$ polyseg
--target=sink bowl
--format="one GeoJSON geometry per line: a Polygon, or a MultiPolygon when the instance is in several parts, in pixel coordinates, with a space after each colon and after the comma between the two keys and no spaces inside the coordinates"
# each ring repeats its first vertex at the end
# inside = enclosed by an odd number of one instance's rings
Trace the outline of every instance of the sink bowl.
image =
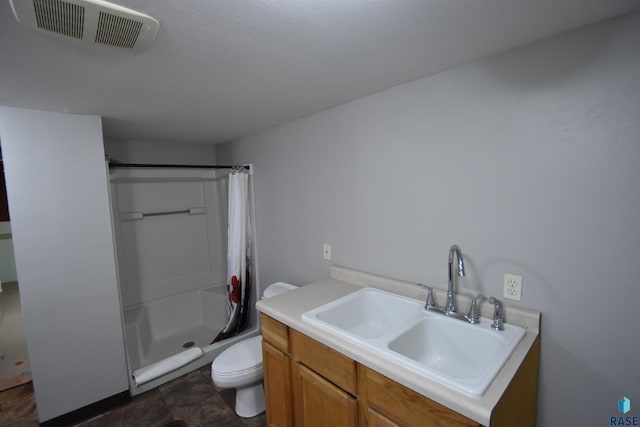
{"type": "Polygon", "coordinates": [[[385,335],[397,327],[406,325],[408,320],[417,316],[423,311],[423,304],[416,300],[372,288],[365,288],[303,314],[303,320],[332,332],[358,339],[370,340],[385,335]]]}
{"type": "Polygon", "coordinates": [[[479,324],[471,324],[437,313],[424,310],[424,302],[373,288],[364,288],[353,293],[304,313],[301,317],[304,321],[331,333],[350,339],[353,343],[367,347],[388,360],[458,390],[475,396],[482,395],[487,389],[525,334],[525,329],[505,323],[503,331],[496,331],[490,328],[492,321],[481,317],[479,324]]]}
{"type": "Polygon", "coordinates": [[[443,316],[431,316],[420,321],[388,342],[388,349],[400,356],[411,367],[449,385],[474,395],[480,395],[484,393],[524,335],[524,329],[508,324],[502,332],[491,329],[489,320],[482,318],[479,324],[473,325],[443,316]]]}

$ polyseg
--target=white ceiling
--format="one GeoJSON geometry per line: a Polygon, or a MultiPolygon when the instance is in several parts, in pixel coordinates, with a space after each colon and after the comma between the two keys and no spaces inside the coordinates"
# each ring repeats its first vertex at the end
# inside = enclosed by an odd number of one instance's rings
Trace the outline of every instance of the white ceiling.
{"type": "Polygon", "coordinates": [[[16,23],[8,0],[0,3],[0,105],[102,115],[106,138],[211,143],[223,142],[299,118],[395,85],[420,78],[487,55],[637,9],[638,0],[118,0],[118,4],[146,13],[160,20],[160,29],[154,44],[145,52],[135,53],[114,48],[90,48],[78,42],[36,32],[16,23]]]}

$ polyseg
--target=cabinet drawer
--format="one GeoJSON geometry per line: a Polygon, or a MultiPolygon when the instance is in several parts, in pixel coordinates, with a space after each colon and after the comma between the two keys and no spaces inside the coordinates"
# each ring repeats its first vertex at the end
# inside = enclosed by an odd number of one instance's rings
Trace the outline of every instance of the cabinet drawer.
{"type": "Polygon", "coordinates": [[[269,343],[279,350],[289,355],[289,336],[288,327],[282,323],[266,315],[261,313],[260,316],[261,325],[263,340],[269,343]]]}
{"type": "Polygon", "coordinates": [[[478,423],[459,414],[421,395],[370,369],[364,367],[360,371],[365,377],[361,383],[366,390],[360,390],[361,394],[365,394],[368,404],[384,415],[396,420],[402,425],[411,426],[442,426],[479,427],[478,423]]]}
{"type": "Polygon", "coordinates": [[[356,362],[351,359],[320,343],[294,330],[291,330],[291,344],[293,359],[303,364],[351,394],[355,396],[357,392],[356,362]]]}

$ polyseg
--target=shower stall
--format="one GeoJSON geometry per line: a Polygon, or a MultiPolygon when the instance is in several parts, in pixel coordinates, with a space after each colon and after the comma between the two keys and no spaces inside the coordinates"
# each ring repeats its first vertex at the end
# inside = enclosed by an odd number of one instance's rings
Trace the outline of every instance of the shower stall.
{"type": "MultiPolygon", "coordinates": [[[[261,286],[254,280],[251,288],[248,325],[243,332],[219,342],[211,343],[227,322],[229,297],[227,287],[227,217],[229,168],[221,166],[205,168],[134,165],[125,168],[110,163],[110,187],[113,223],[117,253],[119,284],[131,394],[138,394],[209,363],[224,349],[238,340],[259,333],[254,305],[261,286]]],[[[249,227],[253,231],[253,191],[251,167],[243,167],[241,173],[248,173],[249,227]]],[[[249,253],[253,278],[257,276],[253,235],[249,253]]]]}

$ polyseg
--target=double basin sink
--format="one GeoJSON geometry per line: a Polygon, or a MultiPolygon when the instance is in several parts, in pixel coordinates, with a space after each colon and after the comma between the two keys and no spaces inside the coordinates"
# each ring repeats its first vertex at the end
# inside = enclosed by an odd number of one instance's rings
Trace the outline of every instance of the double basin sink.
{"type": "Polygon", "coordinates": [[[303,320],[326,331],[349,339],[374,351],[378,354],[429,378],[473,396],[483,395],[524,335],[525,329],[505,323],[503,331],[492,330],[490,319],[480,318],[479,324],[471,324],[437,313],[425,311],[424,302],[373,288],[364,288],[307,312],[302,315],[303,320]]]}

